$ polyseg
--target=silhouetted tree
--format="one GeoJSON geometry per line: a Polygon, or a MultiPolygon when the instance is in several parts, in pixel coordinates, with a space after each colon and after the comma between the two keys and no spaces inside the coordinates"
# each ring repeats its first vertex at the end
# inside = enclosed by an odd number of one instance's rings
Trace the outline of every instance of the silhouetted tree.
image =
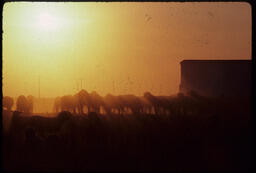
{"type": "Polygon", "coordinates": [[[29,111],[29,104],[27,98],[23,95],[22,95],[18,97],[16,104],[16,110],[22,112],[28,113],[29,111]]]}
{"type": "Polygon", "coordinates": [[[8,96],[4,96],[3,99],[3,107],[7,109],[9,111],[11,111],[13,104],[14,106],[14,102],[13,98],[12,98],[8,96]]]}

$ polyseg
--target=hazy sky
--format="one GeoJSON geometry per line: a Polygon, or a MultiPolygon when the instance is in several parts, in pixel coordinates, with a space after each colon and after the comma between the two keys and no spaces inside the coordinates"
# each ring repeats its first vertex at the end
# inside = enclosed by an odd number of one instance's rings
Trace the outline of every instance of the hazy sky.
{"type": "Polygon", "coordinates": [[[41,97],[52,97],[75,93],[81,88],[79,80],[83,79],[82,87],[89,91],[95,90],[102,95],[109,93],[142,95],[146,90],[158,95],[170,95],[178,92],[180,77],[180,62],[184,59],[251,59],[251,8],[249,4],[228,2],[223,3],[211,2],[176,3],[172,2],[166,3],[147,2],[137,3],[130,2],[108,3],[71,2],[67,3],[44,3],[13,2],[4,4],[3,18],[3,94],[15,97],[22,94],[38,96],[39,75],[40,81],[41,97]]]}

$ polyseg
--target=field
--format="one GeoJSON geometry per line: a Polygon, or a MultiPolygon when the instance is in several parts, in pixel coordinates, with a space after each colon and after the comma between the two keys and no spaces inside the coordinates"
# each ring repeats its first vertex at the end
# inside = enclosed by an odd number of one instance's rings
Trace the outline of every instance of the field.
{"type": "Polygon", "coordinates": [[[251,105],[248,99],[243,100],[225,99],[221,98],[210,102],[201,102],[202,105],[209,105],[198,110],[187,114],[177,112],[176,114],[134,114],[128,115],[104,114],[104,115],[93,112],[81,115],[77,114],[72,114],[66,111],[59,113],[55,117],[33,116],[26,115],[22,113],[3,111],[4,130],[2,143],[3,169],[9,171],[104,171],[178,171],[182,172],[187,171],[249,171],[251,164],[252,143],[251,124],[251,105]]]}

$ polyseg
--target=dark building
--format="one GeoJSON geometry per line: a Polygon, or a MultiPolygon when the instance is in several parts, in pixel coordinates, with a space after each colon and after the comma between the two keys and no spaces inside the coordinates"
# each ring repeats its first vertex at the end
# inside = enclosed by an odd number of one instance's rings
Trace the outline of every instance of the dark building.
{"type": "Polygon", "coordinates": [[[181,65],[181,75],[180,92],[186,94],[191,91],[193,91],[201,95],[205,96],[216,97],[223,96],[232,97],[236,97],[251,96],[252,92],[252,64],[251,60],[184,60],[180,63],[181,65]]]}

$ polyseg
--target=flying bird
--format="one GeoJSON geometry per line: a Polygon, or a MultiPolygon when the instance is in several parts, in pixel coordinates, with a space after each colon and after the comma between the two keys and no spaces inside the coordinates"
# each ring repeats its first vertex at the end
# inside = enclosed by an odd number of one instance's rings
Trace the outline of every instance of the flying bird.
{"type": "Polygon", "coordinates": [[[145,15],[147,22],[153,18],[147,14],[145,15]]]}

